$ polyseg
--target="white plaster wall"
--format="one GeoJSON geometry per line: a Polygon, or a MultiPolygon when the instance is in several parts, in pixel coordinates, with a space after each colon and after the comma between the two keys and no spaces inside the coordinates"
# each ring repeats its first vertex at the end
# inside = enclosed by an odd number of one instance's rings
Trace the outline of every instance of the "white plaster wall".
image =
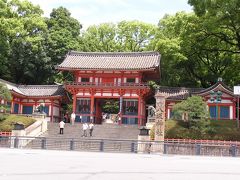
{"type": "Polygon", "coordinates": [[[121,81],[121,78],[118,78],[118,82],[120,85],[121,81]]]}
{"type": "Polygon", "coordinates": [[[49,116],[51,116],[51,111],[52,107],[51,109],[52,105],[49,105],[49,116]]]}
{"type": "Polygon", "coordinates": [[[167,119],[170,119],[170,109],[168,107],[167,112],[167,119]]]}
{"type": "Polygon", "coordinates": [[[59,116],[59,108],[55,106],[53,106],[53,116],[59,116]]]}
{"type": "Polygon", "coordinates": [[[112,93],[103,93],[103,96],[112,96],[112,93]]]}
{"type": "Polygon", "coordinates": [[[230,119],[233,119],[233,106],[230,106],[229,110],[230,112],[230,119]]]}
{"type": "Polygon", "coordinates": [[[135,78],[135,82],[138,83],[139,83],[139,78],[135,78]]]}
{"type": "MultiPolygon", "coordinates": [[[[223,99],[223,101],[222,99],[220,103],[219,101],[218,104],[231,103],[233,102],[230,100],[223,99]]],[[[211,102],[209,98],[207,102],[209,103],[213,103],[212,100],[211,102]]],[[[214,101],[214,103],[215,103],[215,102],[214,101]]]]}
{"type": "Polygon", "coordinates": [[[113,93],[113,96],[119,96],[119,94],[117,93],[113,93]]]}

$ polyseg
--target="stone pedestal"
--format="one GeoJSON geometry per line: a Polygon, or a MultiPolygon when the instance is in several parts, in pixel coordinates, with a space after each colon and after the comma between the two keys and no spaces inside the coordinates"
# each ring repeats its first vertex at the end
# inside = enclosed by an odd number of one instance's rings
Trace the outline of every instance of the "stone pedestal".
{"type": "Polygon", "coordinates": [[[140,153],[150,153],[151,151],[151,147],[150,136],[148,135],[138,135],[138,143],[137,152],[140,153]]]}

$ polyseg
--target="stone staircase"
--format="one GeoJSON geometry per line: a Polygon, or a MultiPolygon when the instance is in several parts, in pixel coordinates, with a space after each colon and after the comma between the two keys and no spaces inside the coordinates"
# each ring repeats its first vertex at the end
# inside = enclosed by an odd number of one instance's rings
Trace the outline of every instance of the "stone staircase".
{"type": "Polygon", "coordinates": [[[49,123],[48,126],[48,131],[43,135],[42,136],[50,138],[82,138],[103,139],[126,139],[137,140],[139,132],[139,127],[136,125],[127,125],[109,124],[105,123],[98,125],[100,124],[95,124],[94,128],[93,135],[92,137],[81,137],[83,133],[82,127],[82,123],[76,123],[72,125],[68,123],[65,124],[64,133],[63,135],[59,133],[59,128],[58,123],[49,123]]]}

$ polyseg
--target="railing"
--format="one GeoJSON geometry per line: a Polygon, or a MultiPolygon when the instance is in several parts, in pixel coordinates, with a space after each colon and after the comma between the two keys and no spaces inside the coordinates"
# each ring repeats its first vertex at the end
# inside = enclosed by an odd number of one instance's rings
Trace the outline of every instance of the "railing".
{"type": "Polygon", "coordinates": [[[193,144],[210,145],[233,145],[240,146],[240,142],[238,141],[229,141],[213,140],[206,140],[190,139],[170,139],[166,138],[164,141],[165,143],[184,144],[193,144]]]}
{"type": "Polygon", "coordinates": [[[10,132],[0,132],[0,136],[11,136],[12,133],[10,132]]]}
{"type": "Polygon", "coordinates": [[[117,87],[115,88],[124,87],[132,87],[143,88],[147,88],[149,87],[147,83],[109,83],[93,82],[66,82],[65,84],[66,86],[70,85],[77,86],[90,87],[94,86],[103,87],[113,87],[111,88],[117,87]]]}
{"type": "Polygon", "coordinates": [[[230,143],[220,144],[191,143],[171,142],[167,140],[163,142],[151,141],[122,140],[102,139],[91,139],[83,138],[79,139],[61,138],[30,137],[3,136],[0,136],[0,147],[14,148],[35,149],[59,150],[80,151],[110,152],[133,153],[158,153],[169,154],[190,155],[225,156],[240,157],[240,145],[235,143],[230,143]]]}

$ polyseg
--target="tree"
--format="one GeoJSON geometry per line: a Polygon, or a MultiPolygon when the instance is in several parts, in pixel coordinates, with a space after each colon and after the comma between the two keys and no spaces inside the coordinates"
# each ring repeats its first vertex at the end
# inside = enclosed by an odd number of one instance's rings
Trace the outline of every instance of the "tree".
{"type": "Polygon", "coordinates": [[[117,28],[115,24],[111,23],[103,23],[97,26],[95,25],[91,26],[84,32],[83,33],[82,39],[83,43],[83,50],[89,52],[87,51],[96,52],[115,52],[120,50],[120,47],[117,41],[116,40],[117,32],[117,28]]]}
{"type": "MultiPolygon", "coordinates": [[[[2,100],[2,99],[6,101],[10,101],[12,98],[11,94],[9,90],[4,84],[0,83],[0,100],[2,100]]],[[[1,104],[0,102],[0,111],[4,110],[3,111],[5,112],[8,108],[7,104],[1,104]]]]}
{"type": "Polygon", "coordinates": [[[195,14],[204,19],[204,25],[206,29],[206,31],[204,31],[204,36],[209,38],[213,37],[217,38],[222,42],[220,43],[225,43],[231,45],[231,48],[222,48],[218,50],[225,52],[230,52],[240,54],[240,20],[239,22],[240,14],[240,1],[238,0],[200,0],[202,1],[196,0],[189,0],[188,3],[193,6],[195,14]]]}
{"type": "Polygon", "coordinates": [[[45,79],[50,75],[51,69],[49,68],[50,60],[46,54],[45,40],[44,36],[46,32],[47,28],[46,24],[43,17],[41,17],[43,12],[39,6],[35,6],[27,1],[12,0],[8,1],[2,0],[0,2],[1,8],[2,6],[0,20],[1,24],[0,33],[5,36],[0,38],[1,40],[1,48],[3,48],[3,52],[0,53],[3,58],[2,67],[4,71],[0,76],[6,79],[18,83],[23,83],[25,84],[30,83],[35,84],[44,83],[45,79]]]}
{"type": "Polygon", "coordinates": [[[183,120],[188,122],[188,127],[192,129],[194,129],[201,132],[201,133],[205,133],[208,130],[210,122],[209,119],[209,113],[207,109],[207,105],[206,102],[203,101],[202,97],[198,96],[191,96],[193,97],[188,97],[187,100],[181,101],[183,102],[178,103],[173,106],[173,112],[174,116],[173,117],[174,119],[183,120]]]}
{"type": "Polygon", "coordinates": [[[109,23],[104,23],[97,26],[91,26],[83,33],[82,40],[85,52],[86,51],[111,52],[135,52],[147,50],[146,49],[150,42],[154,37],[156,26],[149,24],[137,21],[122,21],[117,24],[109,23]]]}
{"type": "Polygon", "coordinates": [[[150,49],[159,51],[162,55],[161,62],[161,84],[171,86],[204,87],[208,87],[216,81],[218,77],[222,77],[227,85],[233,85],[239,77],[239,71],[231,71],[235,67],[238,69],[240,65],[238,62],[237,54],[225,51],[221,51],[220,49],[231,49],[230,44],[222,43],[217,37],[206,38],[204,35],[204,31],[208,31],[204,25],[205,20],[197,16],[193,13],[189,14],[181,12],[173,16],[165,16],[159,23],[159,28],[154,40],[151,43],[149,47],[150,49]]]}
{"type": "Polygon", "coordinates": [[[72,80],[72,76],[67,73],[68,72],[61,73],[57,73],[55,70],[54,66],[61,63],[64,59],[65,56],[69,51],[74,50],[83,50],[81,49],[82,43],[80,37],[80,30],[82,26],[78,21],[72,17],[71,18],[71,14],[66,8],[62,7],[60,7],[56,9],[53,9],[50,15],[50,18],[45,18],[45,22],[47,23],[48,33],[46,34],[47,44],[47,56],[51,58],[51,69],[53,70],[51,75],[48,81],[52,82],[56,81],[62,83],[65,79],[72,80]]]}
{"type": "Polygon", "coordinates": [[[55,65],[56,64],[61,63],[63,60],[67,52],[71,50],[77,50],[79,47],[79,40],[80,30],[82,26],[78,21],[72,17],[71,18],[71,14],[66,8],[62,7],[60,7],[56,9],[53,9],[50,15],[50,19],[46,18],[46,21],[48,28],[49,33],[47,39],[48,37],[48,54],[51,58],[55,65]]]}
{"type": "Polygon", "coordinates": [[[123,21],[117,24],[117,40],[120,45],[120,47],[122,47],[121,51],[126,51],[135,52],[142,51],[146,50],[147,46],[149,45],[151,40],[154,39],[154,36],[157,29],[158,28],[154,25],[138,21],[123,21]]]}
{"type": "Polygon", "coordinates": [[[217,57],[217,61],[222,58],[222,62],[225,64],[224,71],[223,68],[217,70],[217,74],[222,74],[222,77],[224,77],[226,83],[232,86],[236,84],[240,83],[240,72],[236,69],[239,69],[240,49],[240,15],[240,0],[204,0],[200,1],[194,0],[188,0],[189,4],[192,5],[196,14],[202,21],[201,26],[202,26],[201,33],[201,38],[198,38],[198,42],[209,40],[213,44],[204,48],[206,54],[215,54],[217,57]],[[231,71],[234,67],[235,71],[231,71]]]}

